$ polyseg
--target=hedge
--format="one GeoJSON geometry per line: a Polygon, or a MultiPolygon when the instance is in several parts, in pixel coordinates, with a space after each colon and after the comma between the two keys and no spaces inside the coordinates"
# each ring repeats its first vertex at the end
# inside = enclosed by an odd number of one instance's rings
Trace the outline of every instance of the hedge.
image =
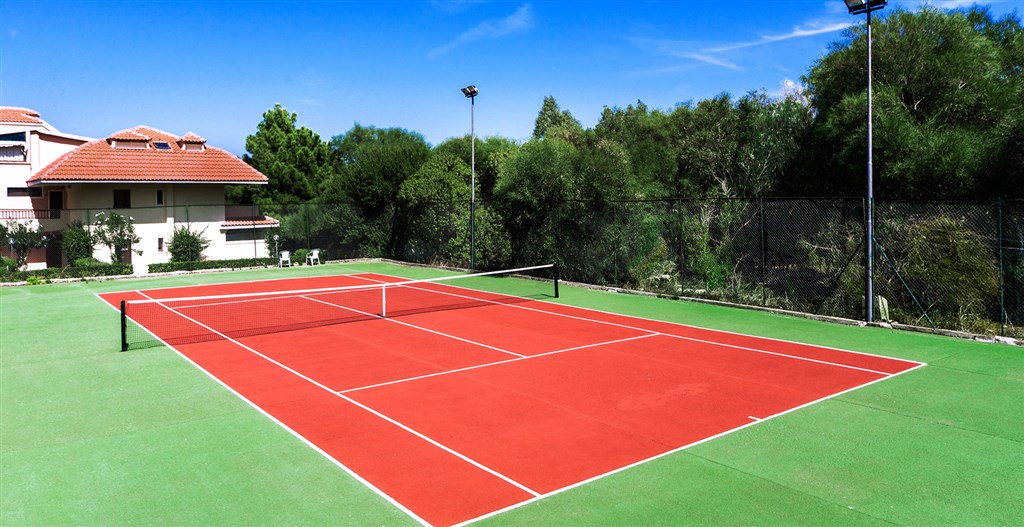
{"type": "Polygon", "coordinates": [[[276,265],[278,261],[274,258],[249,258],[245,259],[213,260],[174,262],[149,264],[148,269],[148,273],[155,273],[181,271],[188,271],[206,269],[235,269],[251,267],[264,267],[276,265]]]}
{"type": "Polygon", "coordinates": [[[132,265],[125,263],[100,263],[88,265],[60,268],[50,268],[22,271],[8,271],[0,273],[0,281],[7,282],[16,282],[29,281],[33,277],[44,280],[66,278],[76,278],[129,275],[133,273],[132,265]]]}

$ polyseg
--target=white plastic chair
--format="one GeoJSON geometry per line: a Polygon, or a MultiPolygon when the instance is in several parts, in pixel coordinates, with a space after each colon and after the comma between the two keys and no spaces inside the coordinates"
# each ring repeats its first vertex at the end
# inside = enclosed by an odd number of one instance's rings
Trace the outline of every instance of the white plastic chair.
{"type": "Polygon", "coordinates": [[[310,265],[316,265],[321,264],[319,255],[320,251],[319,249],[313,249],[307,256],[307,263],[310,265]]]}
{"type": "Polygon", "coordinates": [[[287,266],[290,267],[290,251],[281,251],[279,257],[279,267],[283,267],[287,266]]]}

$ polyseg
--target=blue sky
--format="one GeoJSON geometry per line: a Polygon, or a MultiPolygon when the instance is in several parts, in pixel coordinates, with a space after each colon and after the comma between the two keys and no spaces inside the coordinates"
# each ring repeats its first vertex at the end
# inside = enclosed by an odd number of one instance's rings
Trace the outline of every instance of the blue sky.
{"type": "MultiPolygon", "coordinates": [[[[528,139],[544,96],[551,95],[586,126],[594,126],[604,106],[623,107],[641,100],[651,107],[666,109],[726,92],[738,96],[756,88],[779,94],[784,80],[797,81],[847,26],[864,20],[848,15],[842,0],[600,1],[515,1],[457,0],[293,2],[143,1],[133,2],[4,0],[0,5],[0,105],[31,107],[61,131],[98,138],[140,124],[179,134],[192,131],[241,156],[246,135],[254,133],[264,111],[280,103],[325,140],[349,130],[355,124],[405,128],[423,134],[431,145],[469,132],[470,106],[458,89],[472,83],[480,88],[476,106],[477,134],[528,139]]],[[[996,15],[1024,11],[1024,0],[985,1],[996,15]]],[[[931,4],[949,8],[972,4],[961,0],[933,0],[931,4]]],[[[890,5],[914,10],[922,0],[891,0],[890,5]]]]}

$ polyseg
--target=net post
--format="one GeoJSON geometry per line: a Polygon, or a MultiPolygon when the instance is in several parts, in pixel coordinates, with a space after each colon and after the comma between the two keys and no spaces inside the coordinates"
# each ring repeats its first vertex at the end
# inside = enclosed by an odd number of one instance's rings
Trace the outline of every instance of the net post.
{"type": "Polygon", "coordinates": [[[381,318],[387,318],[387,308],[386,291],[387,285],[382,283],[381,290],[382,294],[381,301],[381,318]]]}
{"type": "Polygon", "coordinates": [[[559,298],[559,291],[560,269],[559,264],[555,263],[553,266],[554,298],[559,298]]]}
{"type": "Polygon", "coordinates": [[[121,348],[121,352],[128,351],[127,329],[126,301],[122,299],[120,302],[120,328],[121,348]]]}

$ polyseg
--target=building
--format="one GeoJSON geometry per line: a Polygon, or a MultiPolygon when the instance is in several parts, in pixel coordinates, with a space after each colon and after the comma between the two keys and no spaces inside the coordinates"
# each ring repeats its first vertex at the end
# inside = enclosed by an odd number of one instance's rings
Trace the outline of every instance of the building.
{"type": "MultiPolygon", "coordinates": [[[[60,234],[71,222],[94,223],[99,213],[116,213],[132,218],[140,241],[122,255],[122,261],[131,261],[137,274],[145,273],[149,264],[169,261],[168,244],[175,227],[185,226],[204,235],[211,243],[203,255],[205,259],[231,259],[269,256],[264,239],[266,229],[278,226],[278,221],[260,214],[257,208],[225,205],[225,185],[267,184],[267,178],[229,152],[207,145],[205,139],[191,132],[178,136],[151,127],[139,126],[117,132],[105,138],[93,140],[59,133],[39,118],[35,111],[13,108],[0,108],[0,131],[8,140],[0,144],[5,148],[0,165],[0,179],[7,188],[7,201],[2,204],[0,219],[35,222],[42,226],[51,241],[45,251],[30,255],[29,268],[67,265],[60,250],[60,234]],[[25,137],[24,160],[18,162],[16,138],[25,137]],[[39,123],[5,120],[20,112],[23,121],[37,119],[39,123]]],[[[108,262],[111,256],[105,247],[97,247],[94,256],[108,262]]]]}
{"type": "MultiPolygon", "coordinates": [[[[42,187],[30,188],[25,181],[39,170],[58,158],[90,140],[90,138],[67,134],[59,131],[41,118],[39,113],[31,109],[14,107],[0,107],[0,193],[0,222],[14,220],[38,225],[38,220],[59,219],[64,199],[63,194],[55,193],[51,196],[44,193],[42,187]]],[[[30,267],[40,267],[47,259],[47,250],[37,250],[29,254],[30,267]]],[[[56,255],[50,254],[51,259],[59,258],[59,244],[54,244],[56,255]]],[[[8,246],[4,239],[2,247],[8,246]]],[[[55,250],[48,247],[51,254],[55,250]]]]}

